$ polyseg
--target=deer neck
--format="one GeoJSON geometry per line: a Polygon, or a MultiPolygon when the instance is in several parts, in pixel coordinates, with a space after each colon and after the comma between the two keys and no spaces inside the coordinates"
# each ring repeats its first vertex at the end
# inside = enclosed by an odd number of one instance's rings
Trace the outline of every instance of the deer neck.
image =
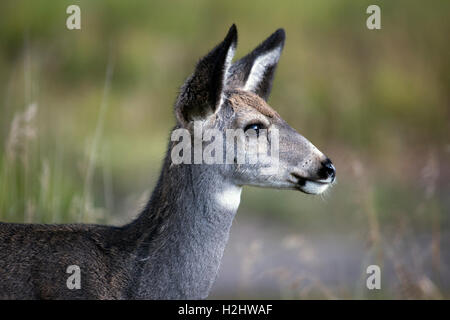
{"type": "Polygon", "coordinates": [[[218,173],[212,165],[170,165],[170,157],[167,155],[160,178],[149,202],[139,218],[134,222],[133,233],[144,235],[139,239],[137,254],[137,267],[138,297],[156,299],[206,298],[216,277],[228,238],[233,219],[237,211],[240,199],[241,187],[233,184],[218,173]]]}

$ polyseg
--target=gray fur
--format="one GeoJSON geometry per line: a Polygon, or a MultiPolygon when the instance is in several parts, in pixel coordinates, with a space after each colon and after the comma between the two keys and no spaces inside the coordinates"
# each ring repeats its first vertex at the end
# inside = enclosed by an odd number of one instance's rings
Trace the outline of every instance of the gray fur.
{"type": "Polygon", "coordinates": [[[205,129],[216,128],[220,130],[242,128],[250,122],[258,120],[280,130],[280,170],[272,175],[261,177],[257,165],[243,164],[192,165],[186,164],[174,165],[169,157],[175,142],[169,142],[160,177],[149,201],[136,220],[122,227],[77,224],[67,225],[45,225],[0,223],[0,299],[199,299],[207,297],[216,277],[237,208],[224,206],[217,200],[231,188],[239,188],[246,185],[300,190],[306,192],[316,189],[306,188],[306,183],[321,185],[326,177],[327,185],[334,180],[334,171],[332,177],[323,174],[323,161],[327,158],[307,140],[290,127],[275,111],[265,104],[270,91],[275,65],[268,66],[261,83],[254,92],[242,92],[248,73],[259,53],[264,53],[267,48],[284,44],[284,32],[278,31],[247,57],[229,66],[237,41],[237,31],[233,24],[226,38],[198,63],[196,69],[183,86],[175,106],[175,113],[178,121],[176,127],[192,130],[192,120],[201,119],[205,129]],[[78,265],[81,269],[81,290],[71,290],[66,287],[66,279],[70,276],[65,271],[69,265],[78,265]]]}

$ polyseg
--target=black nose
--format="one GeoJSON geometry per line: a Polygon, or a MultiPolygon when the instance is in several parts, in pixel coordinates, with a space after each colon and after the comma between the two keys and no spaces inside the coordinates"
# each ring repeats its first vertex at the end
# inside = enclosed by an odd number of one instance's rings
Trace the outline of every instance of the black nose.
{"type": "Polygon", "coordinates": [[[327,158],[323,163],[322,161],[322,166],[319,170],[318,174],[321,180],[322,179],[327,179],[331,178],[333,181],[336,175],[336,171],[335,168],[330,159],[327,158]]]}

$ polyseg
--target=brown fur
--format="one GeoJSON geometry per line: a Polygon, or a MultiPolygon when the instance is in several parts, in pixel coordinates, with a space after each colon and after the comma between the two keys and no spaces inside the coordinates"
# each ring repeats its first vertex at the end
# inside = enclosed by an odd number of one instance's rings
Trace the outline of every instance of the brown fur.
{"type": "Polygon", "coordinates": [[[232,108],[236,111],[246,107],[250,107],[255,109],[262,114],[270,118],[280,117],[278,113],[274,110],[260,97],[253,93],[241,90],[235,90],[230,93],[230,95],[228,99],[231,103],[232,108]]]}

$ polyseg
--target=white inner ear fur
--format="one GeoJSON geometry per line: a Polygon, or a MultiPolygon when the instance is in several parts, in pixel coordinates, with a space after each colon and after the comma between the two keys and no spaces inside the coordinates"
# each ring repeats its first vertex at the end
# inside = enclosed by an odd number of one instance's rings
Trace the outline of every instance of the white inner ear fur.
{"type": "Polygon", "coordinates": [[[235,54],[235,50],[236,48],[234,44],[232,44],[228,50],[227,55],[225,61],[225,65],[224,67],[225,69],[223,82],[225,83],[229,76],[229,68],[230,70],[232,60],[235,54]]]}
{"type": "Polygon", "coordinates": [[[274,65],[278,62],[281,52],[281,48],[280,46],[276,48],[257,57],[254,62],[244,88],[244,90],[253,92],[257,89],[263,78],[267,68],[274,65]]]}
{"type": "MultiPolygon", "coordinates": [[[[235,54],[235,48],[236,50],[235,44],[233,44],[229,47],[225,60],[224,71],[223,86],[225,86],[225,84],[230,74],[229,73],[229,72],[231,65],[232,60],[235,54]]],[[[224,101],[224,97],[223,90],[222,91],[220,101],[218,108],[217,107],[216,112],[219,110],[224,101]]]]}

